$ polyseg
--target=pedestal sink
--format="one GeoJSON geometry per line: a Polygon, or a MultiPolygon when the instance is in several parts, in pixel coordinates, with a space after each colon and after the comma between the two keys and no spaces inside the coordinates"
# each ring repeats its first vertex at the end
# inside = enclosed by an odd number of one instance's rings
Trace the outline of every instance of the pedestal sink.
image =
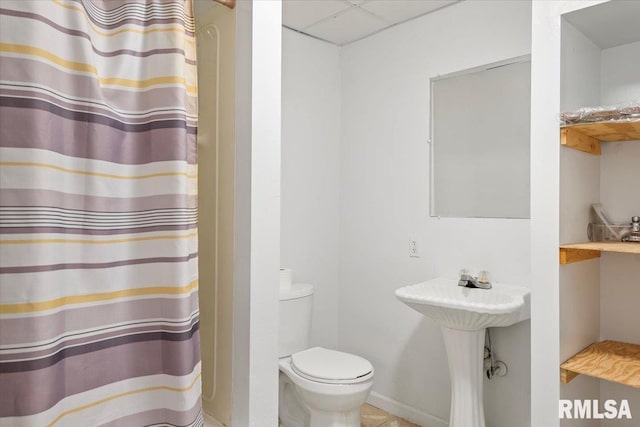
{"type": "Polygon", "coordinates": [[[490,289],[481,289],[460,287],[456,279],[438,278],[428,281],[396,289],[396,297],[410,307],[433,320],[440,325],[443,334],[449,365],[452,387],[452,402],[450,414],[450,427],[485,427],[483,400],[483,361],[485,329],[489,327],[505,327],[530,318],[530,290],[525,287],[496,284],[490,289]]]}

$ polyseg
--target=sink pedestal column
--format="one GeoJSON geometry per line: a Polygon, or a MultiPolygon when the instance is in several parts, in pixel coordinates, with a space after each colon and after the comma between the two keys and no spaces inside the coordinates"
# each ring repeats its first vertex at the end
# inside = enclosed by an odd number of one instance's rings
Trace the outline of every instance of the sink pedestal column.
{"type": "Polygon", "coordinates": [[[485,423],[483,403],[483,374],[485,330],[471,331],[456,330],[442,327],[442,331],[449,364],[451,383],[451,394],[450,427],[485,427],[485,423]]]}

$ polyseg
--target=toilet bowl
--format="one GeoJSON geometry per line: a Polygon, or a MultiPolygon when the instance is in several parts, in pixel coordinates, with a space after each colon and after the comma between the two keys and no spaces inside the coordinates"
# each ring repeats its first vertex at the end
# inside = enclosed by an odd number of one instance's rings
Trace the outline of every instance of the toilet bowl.
{"type": "MultiPolygon", "coordinates": [[[[373,384],[373,368],[367,360],[360,357],[319,347],[315,347],[287,357],[281,358],[279,363],[282,387],[287,387],[287,381],[294,386],[298,401],[304,408],[299,408],[298,413],[307,413],[308,417],[285,416],[291,411],[291,405],[296,403],[295,398],[289,403],[289,407],[280,407],[282,427],[360,427],[360,407],[366,400],[373,384]]],[[[287,397],[281,395],[283,403],[287,403],[287,397]]]]}
{"type": "Polygon", "coordinates": [[[313,287],[309,285],[293,284],[291,288],[280,292],[280,311],[279,315],[280,329],[280,358],[279,363],[280,375],[279,415],[281,427],[360,427],[360,406],[366,401],[373,384],[374,369],[369,361],[359,356],[320,347],[308,348],[313,287]]]}

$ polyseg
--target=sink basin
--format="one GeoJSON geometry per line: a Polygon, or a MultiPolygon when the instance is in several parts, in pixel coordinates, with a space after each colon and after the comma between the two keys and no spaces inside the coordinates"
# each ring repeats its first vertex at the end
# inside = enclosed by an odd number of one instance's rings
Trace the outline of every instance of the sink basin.
{"type": "Polygon", "coordinates": [[[486,327],[505,327],[530,318],[530,291],[527,287],[493,284],[491,289],[481,289],[460,287],[457,280],[442,278],[438,278],[396,289],[396,297],[410,307],[433,320],[441,326],[449,364],[452,400],[449,423],[450,427],[485,427],[483,400],[483,361],[486,327]]]}
{"type": "Polygon", "coordinates": [[[489,327],[501,327],[508,326],[530,318],[530,290],[525,287],[496,284],[490,289],[465,288],[457,285],[457,280],[442,278],[438,278],[424,282],[403,287],[396,290],[396,297],[409,306],[424,315],[429,317],[441,326],[452,329],[472,331],[479,330],[489,327]]]}

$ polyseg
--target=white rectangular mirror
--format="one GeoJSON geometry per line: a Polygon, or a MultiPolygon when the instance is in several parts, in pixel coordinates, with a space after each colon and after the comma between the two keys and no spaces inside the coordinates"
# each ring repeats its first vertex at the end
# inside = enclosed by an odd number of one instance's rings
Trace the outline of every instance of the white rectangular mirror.
{"type": "Polygon", "coordinates": [[[530,218],[530,58],[525,56],[437,77],[431,79],[431,216],[443,217],[530,218]]]}

